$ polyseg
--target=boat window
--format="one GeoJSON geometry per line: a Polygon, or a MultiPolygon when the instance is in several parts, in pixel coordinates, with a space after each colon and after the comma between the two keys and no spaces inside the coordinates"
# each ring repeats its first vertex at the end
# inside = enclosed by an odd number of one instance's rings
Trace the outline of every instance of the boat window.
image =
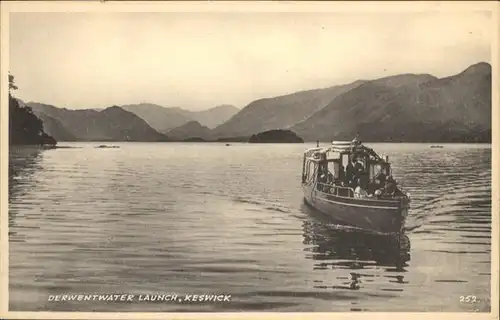
{"type": "Polygon", "coordinates": [[[369,179],[372,180],[376,175],[378,171],[377,171],[375,167],[376,167],[376,165],[372,163],[370,163],[369,170],[369,179]]]}
{"type": "Polygon", "coordinates": [[[302,182],[305,182],[306,173],[305,168],[306,170],[306,157],[304,154],[303,161],[302,176],[302,182]]]}
{"type": "Polygon", "coordinates": [[[305,182],[307,180],[308,176],[308,170],[307,170],[309,162],[308,160],[304,160],[303,167],[303,182],[305,182]]]}
{"type": "Polygon", "coordinates": [[[310,182],[313,180],[315,172],[315,163],[312,161],[307,161],[306,165],[305,178],[305,182],[310,182]]]}
{"type": "Polygon", "coordinates": [[[334,161],[335,162],[329,162],[328,165],[328,170],[337,180],[339,177],[339,163],[334,161]]]}
{"type": "Polygon", "coordinates": [[[336,160],[340,159],[340,155],[339,152],[335,151],[328,151],[326,155],[326,160],[336,160]]]}
{"type": "Polygon", "coordinates": [[[347,154],[343,154],[342,157],[342,164],[344,167],[345,168],[346,168],[349,162],[349,155],[347,154]]]}
{"type": "Polygon", "coordinates": [[[303,172],[304,178],[304,182],[308,180],[309,176],[309,170],[310,162],[312,161],[307,160],[304,165],[304,174],[303,172]]]}
{"type": "Polygon", "coordinates": [[[312,162],[311,160],[309,167],[309,179],[307,180],[311,181],[315,178],[314,177],[316,170],[315,171],[316,167],[315,162],[312,162]]]}

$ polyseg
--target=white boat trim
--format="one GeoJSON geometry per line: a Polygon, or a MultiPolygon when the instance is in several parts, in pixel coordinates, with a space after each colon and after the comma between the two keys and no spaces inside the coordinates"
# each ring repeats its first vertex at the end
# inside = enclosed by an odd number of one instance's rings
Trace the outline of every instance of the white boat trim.
{"type": "MultiPolygon", "coordinates": [[[[388,203],[392,203],[395,201],[390,200],[367,198],[369,199],[361,198],[357,198],[349,197],[334,195],[335,197],[343,199],[350,199],[348,200],[354,199],[362,201],[375,201],[388,203]]],[[[333,195],[317,190],[316,191],[316,192],[324,195],[333,195]]],[[[336,186],[331,186],[334,187],[336,186]]],[[[353,191],[354,193],[354,190],[353,191]]]]}
{"type": "Polygon", "coordinates": [[[344,145],[349,145],[349,146],[353,144],[353,141],[332,141],[332,143],[330,144],[335,145],[341,145],[346,146],[344,145]]]}
{"type": "Polygon", "coordinates": [[[343,205],[348,206],[360,207],[364,208],[379,209],[395,210],[399,210],[399,207],[388,207],[374,206],[362,205],[358,204],[348,203],[339,202],[323,198],[324,197],[317,197],[317,198],[327,202],[343,205]]]}

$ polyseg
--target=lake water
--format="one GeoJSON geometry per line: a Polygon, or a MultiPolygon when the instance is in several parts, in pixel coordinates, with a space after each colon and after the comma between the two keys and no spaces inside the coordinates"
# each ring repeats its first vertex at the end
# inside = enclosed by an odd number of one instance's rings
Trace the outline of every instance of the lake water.
{"type": "Polygon", "coordinates": [[[189,143],[121,143],[117,149],[100,149],[91,143],[61,143],[74,148],[41,151],[27,148],[12,149],[10,154],[9,217],[10,260],[9,277],[10,311],[140,311],[145,312],[202,311],[327,311],[490,311],[491,243],[491,145],[444,145],[444,149],[431,149],[427,144],[370,144],[376,151],[390,156],[395,177],[412,195],[412,205],[402,246],[389,237],[372,235],[336,224],[303,205],[300,183],[303,150],[310,145],[278,145],[189,143]],[[191,303],[138,301],[137,296],[156,293],[195,294],[231,294],[230,302],[191,303]],[[135,294],[133,302],[73,301],[48,301],[51,294],[135,294]],[[461,300],[460,296],[476,296],[467,302],[461,300]]]}

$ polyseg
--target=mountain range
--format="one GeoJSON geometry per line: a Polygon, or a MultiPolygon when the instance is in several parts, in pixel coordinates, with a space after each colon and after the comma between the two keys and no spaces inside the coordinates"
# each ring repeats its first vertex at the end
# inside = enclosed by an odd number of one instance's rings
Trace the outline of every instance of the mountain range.
{"type": "Polygon", "coordinates": [[[214,129],[214,135],[220,137],[249,136],[264,131],[275,129],[287,129],[291,127],[295,124],[306,119],[311,115],[320,110],[336,97],[355,88],[365,82],[360,80],[349,84],[320,89],[302,91],[278,97],[261,99],[252,102],[228,121],[222,124],[214,129]]]}
{"type": "Polygon", "coordinates": [[[58,141],[73,141],[77,140],[88,141],[168,141],[167,137],[153,129],[140,117],[117,106],[113,106],[99,111],[91,109],[77,110],[72,110],[64,108],[58,108],[50,105],[31,102],[27,104],[33,111],[43,122],[44,130],[58,141]]]}
{"type": "MultiPolygon", "coordinates": [[[[166,108],[158,105],[145,103],[133,105],[118,106],[102,109],[91,109],[75,110],[55,107],[51,105],[33,102],[26,103],[43,122],[45,131],[59,141],[163,141],[180,140],[201,135],[198,131],[193,129],[193,125],[198,124],[199,129],[203,131],[204,140],[209,137],[208,133],[211,129],[202,125],[198,121],[213,127],[234,115],[239,109],[229,105],[222,105],[206,110],[195,112],[177,108],[166,108]],[[176,128],[172,133],[174,138],[170,140],[165,134],[176,128]]],[[[24,105],[24,101],[19,102],[24,105]]]]}
{"type": "Polygon", "coordinates": [[[176,107],[171,107],[167,108],[155,104],[145,103],[129,105],[120,106],[125,110],[133,113],[145,120],[152,128],[162,133],[166,133],[171,130],[192,121],[196,121],[209,128],[213,128],[225,122],[239,111],[239,109],[231,105],[221,105],[207,110],[199,111],[191,111],[176,107]]]}
{"type": "Polygon", "coordinates": [[[457,75],[439,79],[430,75],[419,75],[409,74],[379,79],[364,83],[352,90],[335,98],[326,106],[304,121],[295,125],[290,129],[306,140],[350,139],[358,133],[361,138],[377,141],[434,142],[454,142],[482,140],[489,135],[491,139],[491,65],[484,63],[471,66],[457,75]]]}
{"type": "Polygon", "coordinates": [[[402,74],[371,80],[360,80],[347,84],[293,93],[281,96],[261,99],[252,102],[240,110],[233,106],[223,105],[208,110],[195,112],[177,108],[168,108],[153,104],[145,103],[102,109],[71,110],[38,103],[27,103],[43,121],[47,133],[59,140],[113,140],[158,141],[196,139],[211,140],[247,137],[269,130],[289,129],[306,141],[325,141],[351,139],[357,135],[365,141],[441,142],[491,142],[491,65],[483,62],[473,65],[456,75],[440,78],[427,74],[402,74]]]}

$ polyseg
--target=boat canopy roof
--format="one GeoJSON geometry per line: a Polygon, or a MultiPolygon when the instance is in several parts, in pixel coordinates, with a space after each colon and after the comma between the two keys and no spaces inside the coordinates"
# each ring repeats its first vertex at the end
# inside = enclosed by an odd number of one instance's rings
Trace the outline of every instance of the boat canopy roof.
{"type": "Polygon", "coordinates": [[[374,150],[363,145],[359,140],[355,138],[351,141],[333,141],[331,146],[327,147],[320,147],[310,148],[305,150],[304,154],[307,158],[311,158],[313,160],[319,161],[325,158],[327,154],[333,153],[337,153],[339,157],[343,154],[348,154],[346,155],[354,154],[358,156],[368,156],[374,161],[383,163],[387,161],[377,154],[374,150]]]}

